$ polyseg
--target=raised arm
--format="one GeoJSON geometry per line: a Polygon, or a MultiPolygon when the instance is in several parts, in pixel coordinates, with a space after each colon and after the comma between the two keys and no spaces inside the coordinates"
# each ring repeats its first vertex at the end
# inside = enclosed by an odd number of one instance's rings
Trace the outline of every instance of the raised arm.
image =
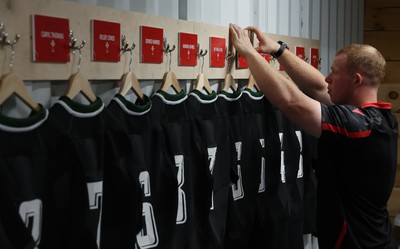
{"type": "Polygon", "coordinates": [[[315,137],[319,137],[321,133],[321,107],[319,102],[305,95],[297,86],[287,79],[274,69],[265,60],[253,47],[247,34],[245,31],[236,25],[230,23],[230,30],[231,40],[234,46],[239,53],[246,58],[250,70],[261,90],[269,101],[279,109],[294,123],[302,129],[315,137]]]}
{"type": "MultiPolygon", "coordinates": [[[[320,71],[315,68],[308,63],[298,57],[293,53],[285,49],[283,53],[278,57],[278,60],[289,76],[298,86],[304,93],[318,101],[328,104],[332,104],[330,97],[327,92],[327,83],[325,82],[325,78],[320,71]]],[[[269,53],[267,54],[275,53],[279,50],[280,46],[278,43],[262,33],[258,28],[251,26],[246,28],[246,30],[253,31],[256,35],[259,42],[259,46],[255,48],[257,52],[269,53]]]]}

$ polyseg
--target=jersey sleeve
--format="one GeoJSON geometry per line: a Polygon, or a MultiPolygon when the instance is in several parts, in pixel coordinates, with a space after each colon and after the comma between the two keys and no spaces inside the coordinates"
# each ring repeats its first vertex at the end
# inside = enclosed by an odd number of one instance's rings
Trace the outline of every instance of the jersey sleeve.
{"type": "Polygon", "coordinates": [[[366,137],[370,135],[371,131],[372,119],[368,117],[368,115],[363,112],[363,110],[357,107],[348,105],[338,105],[328,106],[324,104],[321,104],[322,116],[321,124],[322,132],[329,132],[337,134],[343,135],[350,138],[357,138],[366,137]]]}

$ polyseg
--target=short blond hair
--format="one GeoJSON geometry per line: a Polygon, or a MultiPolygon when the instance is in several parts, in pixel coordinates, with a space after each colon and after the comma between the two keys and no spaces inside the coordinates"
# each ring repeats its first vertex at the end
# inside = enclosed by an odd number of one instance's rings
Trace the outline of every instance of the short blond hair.
{"type": "Polygon", "coordinates": [[[352,44],[343,48],[336,53],[337,56],[343,54],[347,56],[347,65],[349,70],[354,73],[358,72],[369,79],[373,85],[379,85],[382,81],[385,75],[386,65],[386,61],[382,55],[377,49],[372,46],[364,44],[352,44]]]}

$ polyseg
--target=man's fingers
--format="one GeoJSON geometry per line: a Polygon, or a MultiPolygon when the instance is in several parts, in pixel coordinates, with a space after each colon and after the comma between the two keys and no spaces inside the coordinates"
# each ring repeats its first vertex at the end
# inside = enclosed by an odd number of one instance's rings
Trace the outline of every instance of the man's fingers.
{"type": "Polygon", "coordinates": [[[234,24],[230,24],[230,28],[231,27],[233,31],[235,31],[236,34],[238,34],[238,30],[239,30],[238,26],[234,24]]]}
{"type": "Polygon", "coordinates": [[[243,29],[241,29],[238,25],[234,24],[230,24],[230,28],[232,28],[237,36],[238,38],[244,35],[245,35],[243,31],[243,29]]]}
{"type": "Polygon", "coordinates": [[[230,33],[232,37],[237,38],[237,30],[236,32],[235,28],[233,24],[230,24],[229,27],[230,33]]]}

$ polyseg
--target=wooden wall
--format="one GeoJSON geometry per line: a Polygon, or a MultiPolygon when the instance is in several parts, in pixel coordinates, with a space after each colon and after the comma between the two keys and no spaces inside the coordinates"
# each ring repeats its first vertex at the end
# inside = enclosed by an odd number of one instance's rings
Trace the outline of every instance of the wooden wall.
{"type": "MultiPolygon", "coordinates": [[[[381,100],[390,101],[393,105],[393,111],[396,115],[399,122],[400,122],[400,100],[399,96],[390,98],[389,93],[395,93],[400,94],[400,46],[399,42],[400,38],[400,24],[399,20],[400,12],[400,1],[396,0],[366,0],[365,8],[364,43],[371,44],[381,51],[387,62],[387,66],[386,75],[380,87],[379,96],[381,100]]],[[[395,186],[388,207],[389,213],[392,217],[399,213],[400,213],[400,140],[399,138],[398,147],[398,151],[397,172],[395,186]]]]}

